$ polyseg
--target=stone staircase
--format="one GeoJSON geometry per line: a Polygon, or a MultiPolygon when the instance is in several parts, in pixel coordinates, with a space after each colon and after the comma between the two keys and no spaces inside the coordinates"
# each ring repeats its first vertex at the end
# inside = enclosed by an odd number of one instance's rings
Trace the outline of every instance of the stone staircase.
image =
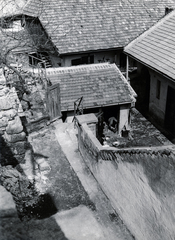
{"type": "MultiPolygon", "coordinates": [[[[40,56],[41,60],[45,62],[46,69],[47,68],[53,67],[52,66],[49,56],[46,56],[40,53],[40,56]]],[[[42,67],[42,66],[41,65],[41,67],[42,67]]]]}

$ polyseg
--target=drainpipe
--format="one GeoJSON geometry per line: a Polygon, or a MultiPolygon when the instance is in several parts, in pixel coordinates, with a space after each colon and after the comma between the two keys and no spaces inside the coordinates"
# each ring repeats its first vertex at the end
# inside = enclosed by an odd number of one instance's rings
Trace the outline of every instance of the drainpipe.
{"type": "Polygon", "coordinates": [[[128,82],[129,80],[129,75],[128,77],[129,71],[129,63],[128,54],[126,57],[126,78],[128,82]]]}

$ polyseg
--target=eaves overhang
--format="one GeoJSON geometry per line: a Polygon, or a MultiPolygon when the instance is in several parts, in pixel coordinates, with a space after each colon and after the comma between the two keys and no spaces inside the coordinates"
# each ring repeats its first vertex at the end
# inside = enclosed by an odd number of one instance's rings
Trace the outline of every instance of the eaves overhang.
{"type": "Polygon", "coordinates": [[[128,53],[124,51],[125,54],[131,58],[135,59],[137,61],[143,65],[147,67],[161,75],[165,77],[171,81],[175,82],[175,77],[174,79],[169,76],[166,74],[162,72],[148,64],[147,64],[136,57],[131,55],[131,54],[128,53]]]}

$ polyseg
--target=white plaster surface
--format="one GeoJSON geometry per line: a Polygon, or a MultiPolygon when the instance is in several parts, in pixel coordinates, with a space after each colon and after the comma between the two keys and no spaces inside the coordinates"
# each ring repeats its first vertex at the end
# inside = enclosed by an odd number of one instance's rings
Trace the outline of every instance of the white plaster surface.
{"type": "Polygon", "coordinates": [[[70,210],[64,211],[57,213],[54,217],[56,221],[61,228],[65,235],[69,240],[103,240],[107,239],[105,237],[101,226],[97,221],[91,210],[90,210],[85,206],[80,206],[70,210]]]}
{"type": "Polygon", "coordinates": [[[7,191],[4,187],[0,185],[0,210],[16,209],[15,204],[12,197],[11,193],[7,191]]]}

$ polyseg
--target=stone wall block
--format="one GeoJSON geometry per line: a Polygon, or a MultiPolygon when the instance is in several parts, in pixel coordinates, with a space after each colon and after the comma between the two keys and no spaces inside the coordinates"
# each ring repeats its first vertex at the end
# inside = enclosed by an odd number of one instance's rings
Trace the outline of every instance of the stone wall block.
{"type": "Polygon", "coordinates": [[[6,82],[5,78],[0,77],[0,87],[5,87],[6,86],[6,82]]]}
{"type": "Polygon", "coordinates": [[[5,130],[5,128],[3,129],[4,128],[0,128],[0,135],[2,136],[4,134],[5,130]]]}
{"type": "Polygon", "coordinates": [[[13,153],[16,154],[20,154],[18,155],[24,154],[26,150],[25,149],[25,145],[26,145],[25,141],[21,141],[23,142],[12,143],[8,143],[8,145],[13,153]]]}
{"type": "Polygon", "coordinates": [[[50,167],[48,163],[46,161],[41,164],[39,166],[40,171],[50,171],[50,167]]]}
{"type": "Polygon", "coordinates": [[[6,79],[4,75],[3,68],[0,68],[0,85],[6,85],[6,79]]]}
{"type": "Polygon", "coordinates": [[[25,164],[24,163],[26,162],[25,158],[25,154],[20,154],[22,155],[16,154],[18,155],[14,155],[14,156],[18,162],[19,163],[25,164]]]}
{"type": "Polygon", "coordinates": [[[5,132],[4,136],[6,140],[7,141],[11,143],[17,143],[15,142],[25,141],[26,139],[26,134],[23,132],[16,134],[10,135],[12,134],[7,134],[7,132],[5,132]]]}
{"type": "Polygon", "coordinates": [[[0,97],[5,97],[9,92],[9,88],[7,87],[2,87],[4,88],[0,89],[0,97]]]}
{"type": "Polygon", "coordinates": [[[14,118],[15,119],[10,121],[9,120],[8,125],[6,129],[7,134],[11,134],[9,135],[21,133],[23,131],[23,127],[20,119],[19,116],[17,116],[14,118]]]}
{"type": "MultiPolygon", "coordinates": [[[[13,117],[17,116],[17,111],[14,109],[8,109],[10,110],[2,111],[1,115],[2,113],[2,117],[7,117],[8,119],[15,118],[13,117]]],[[[0,118],[1,118],[1,117],[0,116],[0,118]]]]}
{"type": "Polygon", "coordinates": [[[8,119],[5,117],[4,117],[0,119],[0,130],[1,128],[4,129],[8,124],[8,119]]]}
{"type": "Polygon", "coordinates": [[[13,108],[12,103],[12,101],[11,103],[7,97],[0,97],[0,110],[8,110],[12,108],[13,108]]]}
{"type": "Polygon", "coordinates": [[[3,90],[4,89],[0,89],[0,97],[6,96],[5,95],[5,94],[3,90]]]}
{"type": "Polygon", "coordinates": [[[0,84],[0,89],[1,91],[4,87],[5,86],[0,84]]]}

